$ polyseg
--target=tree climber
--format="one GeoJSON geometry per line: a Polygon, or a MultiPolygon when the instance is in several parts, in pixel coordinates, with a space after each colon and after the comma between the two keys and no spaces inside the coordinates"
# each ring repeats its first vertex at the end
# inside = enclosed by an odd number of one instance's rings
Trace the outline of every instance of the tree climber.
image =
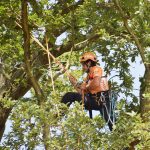
{"type": "Polygon", "coordinates": [[[103,76],[103,71],[101,67],[99,66],[97,66],[97,59],[95,54],[91,52],[86,52],[81,56],[80,63],[82,64],[83,72],[84,70],[87,74],[87,76],[86,78],[82,84],[78,84],[76,79],[71,75],[69,77],[70,80],[73,85],[78,92],[69,92],[64,95],[62,99],[62,102],[68,104],[69,106],[72,102],[77,101],[81,101],[83,96],[81,95],[84,93],[84,105],[85,109],[89,110],[89,114],[91,119],[92,117],[92,110],[99,110],[102,116],[108,124],[110,130],[112,130],[113,122],[114,119],[112,115],[110,115],[112,110],[110,108],[111,106],[109,98],[109,89],[108,82],[105,76],[103,76]]]}

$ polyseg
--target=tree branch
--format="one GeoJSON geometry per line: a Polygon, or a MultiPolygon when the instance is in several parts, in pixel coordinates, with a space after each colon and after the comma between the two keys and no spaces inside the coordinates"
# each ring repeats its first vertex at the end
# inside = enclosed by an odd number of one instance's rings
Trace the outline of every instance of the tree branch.
{"type": "MultiPolygon", "coordinates": [[[[39,104],[41,108],[45,108],[45,103],[44,105],[45,99],[45,97],[43,92],[38,83],[38,82],[32,72],[32,69],[30,63],[30,33],[28,25],[28,17],[27,4],[27,0],[22,0],[22,11],[21,9],[22,17],[22,27],[24,34],[24,56],[26,68],[26,72],[29,78],[30,79],[36,94],[39,102],[39,104]]],[[[44,145],[46,150],[50,149],[49,148],[49,142],[50,138],[49,131],[49,123],[45,121],[43,121],[43,131],[44,145]]]]}
{"type": "Polygon", "coordinates": [[[121,15],[124,23],[124,25],[126,29],[132,37],[133,38],[138,49],[142,60],[144,64],[146,63],[146,59],[144,54],[144,50],[139,40],[138,39],[138,38],[130,26],[129,27],[128,21],[128,17],[123,10],[120,5],[118,0],[114,0],[114,3],[121,15]]]}
{"type": "Polygon", "coordinates": [[[40,101],[43,96],[43,93],[37,81],[32,72],[32,70],[30,62],[30,52],[31,54],[30,49],[30,33],[28,23],[28,17],[27,4],[27,0],[22,0],[22,11],[21,9],[22,17],[22,27],[24,35],[23,34],[24,40],[24,46],[23,44],[24,50],[24,55],[26,70],[26,72],[29,78],[30,79],[36,94],[39,100],[40,101]]]}
{"type": "Polygon", "coordinates": [[[78,6],[83,4],[85,0],[79,0],[79,1],[74,3],[74,4],[69,5],[71,6],[67,6],[67,3],[70,3],[68,2],[70,1],[66,2],[68,1],[66,0],[59,0],[57,4],[53,7],[54,11],[54,14],[58,14],[60,12],[58,11],[57,10],[59,6],[59,11],[61,7],[62,9],[60,10],[62,10],[60,14],[61,15],[68,14],[70,12],[75,10],[78,6]]]}

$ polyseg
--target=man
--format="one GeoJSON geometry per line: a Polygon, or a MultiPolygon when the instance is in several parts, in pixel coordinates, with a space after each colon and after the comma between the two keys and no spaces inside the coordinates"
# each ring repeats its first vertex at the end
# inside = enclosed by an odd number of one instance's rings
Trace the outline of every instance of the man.
{"type": "Polygon", "coordinates": [[[76,84],[76,80],[74,83],[72,76],[70,76],[70,80],[71,82],[75,87],[75,88],[78,92],[79,93],[72,92],[66,93],[63,98],[61,102],[68,103],[69,101],[69,105],[74,101],[76,100],[81,101],[82,97],[83,97],[81,94],[85,93],[84,94],[84,105],[85,109],[89,110],[90,118],[92,118],[92,110],[99,110],[102,116],[108,124],[110,130],[112,130],[113,121],[112,123],[112,121],[113,119],[111,115],[109,96],[109,90],[108,83],[106,77],[103,76],[103,71],[101,67],[99,66],[97,66],[97,59],[95,54],[91,52],[86,52],[81,56],[80,63],[82,64],[83,72],[84,70],[87,74],[87,76],[83,83],[80,85],[76,84]]]}

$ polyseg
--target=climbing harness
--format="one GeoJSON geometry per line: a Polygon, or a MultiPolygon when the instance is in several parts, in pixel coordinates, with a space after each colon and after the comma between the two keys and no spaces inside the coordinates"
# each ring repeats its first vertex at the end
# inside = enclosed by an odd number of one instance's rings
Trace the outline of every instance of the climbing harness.
{"type": "Polygon", "coordinates": [[[95,100],[98,105],[101,106],[99,105],[105,102],[105,97],[104,92],[99,92],[95,94],[92,94],[92,96],[95,100]]]}
{"type": "MultiPolygon", "coordinates": [[[[100,92],[96,94],[91,94],[91,95],[95,101],[97,106],[99,107],[100,110],[101,108],[101,114],[104,119],[105,119],[105,117],[107,118],[107,120],[106,124],[110,123],[109,122],[113,125],[115,122],[115,108],[116,104],[117,96],[115,92],[111,90],[104,92],[100,92]],[[104,115],[108,115],[106,116],[104,115]]],[[[91,99],[89,98],[88,100],[85,96],[85,101],[88,101],[89,108],[88,106],[89,113],[89,117],[92,118],[92,110],[91,106],[90,102],[91,104],[91,99]]]]}

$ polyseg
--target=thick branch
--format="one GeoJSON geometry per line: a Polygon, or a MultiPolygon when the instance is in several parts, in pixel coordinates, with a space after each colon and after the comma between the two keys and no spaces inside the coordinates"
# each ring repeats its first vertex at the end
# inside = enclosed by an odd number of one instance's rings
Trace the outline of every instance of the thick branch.
{"type": "MultiPolygon", "coordinates": [[[[32,70],[30,62],[30,33],[28,25],[28,19],[27,4],[27,0],[22,0],[22,27],[24,34],[24,54],[26,69],[27,74],[31,81],[36,94],[39,101],[39,104],[42,109],[45,106],[44,103],[45,100],[43,92],[38,83],[38,82],[32,72],[32,70]]],[[[46,150],[49,150],[49,139],[50,141],[49,132],[49,126],[48,122],[44,121],[43,124],[44,124],[43,128],[43,132],[44,144],[46,150]]]]}
{"type": "MultiPolygon", "coordinates": [[[[91,36],[87,38],[88,37],[84,37],[85,40],[74,45],[74,51],[77,51],[82,49],[86,46],[95,41],[101,36],[100,34],[96,34],[92,36],[91,36]]],[[[65,52],[71,51],[69,50],[71,49],[73,45],[72,46],[72,42],[68,42],[66,45],[62,45],[57,48],[57,51],[58,53],[62,53],[63,50],[63,54],[65,52]]]]}
{"type": "Polygon", "coordinates": [[[22,27],[24,35],[24,55],[26,68],[26,72],[31,81],[32,84],[36,94],[39,99],[41,99],[42,95],[43,97],[42,91],[36,79],[33,75],[32,72],[31,64],[30,63],[30,52],[31,54],[30,49],[30,33],[28,23],[28,19],[27,4],[27,0],[22,0],[22,27]]]}

